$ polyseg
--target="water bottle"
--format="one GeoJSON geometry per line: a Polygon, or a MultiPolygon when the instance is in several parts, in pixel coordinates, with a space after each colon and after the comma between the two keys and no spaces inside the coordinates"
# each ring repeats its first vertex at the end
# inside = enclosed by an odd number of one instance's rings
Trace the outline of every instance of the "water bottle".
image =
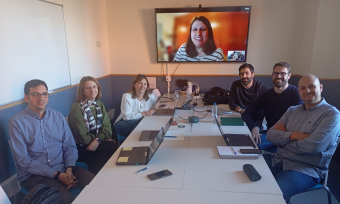
{"type": "Polygon", "coordinates": [[[217,117],[217,106],[216,102],[214,102],[212,108],[211,107],[212,117],[211,122],[214,123],[216,123],[215,116],[217,117]]]}

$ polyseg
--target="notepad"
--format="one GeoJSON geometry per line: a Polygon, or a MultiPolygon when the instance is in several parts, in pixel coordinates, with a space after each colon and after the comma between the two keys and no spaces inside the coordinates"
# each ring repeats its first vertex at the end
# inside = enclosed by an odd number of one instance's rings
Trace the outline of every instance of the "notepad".
{"type": "Polygon", "coordinates": [[[165,140],[185,140],[184,133],[184,131],[182,130],[178,131],[167,131],[167,132],[164,137],[165,140]],[[166,137],[168,136],[174,136],[172,137],[166,137]]]}
{"type": "Polygon", "coordinates": [[[217,150],[219,155],[221,159],[258,159],[259,155],[257,154],[242,154],[240,151],[240,149],[253,149],[248,146],[232,146],[234,147],[228,146],[217,146],[217,150]],[[236,151],[236,155],[235,153],[236,151]]]}
{"type": "Polygon", "coordinates": [[[238,117],[222,117],[220,118],[221,120],[221,125],[224,126],[244,126],[244,122],[243,122],[242,118],[238,117]]]}

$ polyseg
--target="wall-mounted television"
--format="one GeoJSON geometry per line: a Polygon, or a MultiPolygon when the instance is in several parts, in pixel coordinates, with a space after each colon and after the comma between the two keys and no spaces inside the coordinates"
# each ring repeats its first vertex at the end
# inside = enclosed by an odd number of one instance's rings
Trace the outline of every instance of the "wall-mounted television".
{"type": "Polygon", "coordinates": [[[246,62],[247,52],[251,6],[235,6],[233,7],[186,8],[155,8],[156,15],[157,47],[157,62],[167,63],[172,62],[246,62]]]}

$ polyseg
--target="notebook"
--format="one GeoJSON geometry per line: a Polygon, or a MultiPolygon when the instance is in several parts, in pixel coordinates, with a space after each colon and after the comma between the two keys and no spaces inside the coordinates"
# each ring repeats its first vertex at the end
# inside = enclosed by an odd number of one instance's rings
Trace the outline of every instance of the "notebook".
{"type": "Polygon", "coordinates": [[[255,148],[256,148],[256,146],[251,137],[247,134],[224,134],[224,133],[216,116],[215,115],[215,120],[218,127],[228,147],[229,146],[251,146],[255,148]]]}
{"type": "MultiPolygon", "coordinates": [[[[150,141],[154,140],[154,138],[158,135],[159,131],[160,130],[143,130],[141,133],[141,134],[139,138],[140,141],[150,141]]],[[[169,120],[164,128],[164,133],[166,134],[171,125],[173,121],[173,117],[171,117],[170,120],[169,120]]]]}
{"type": "Polygon", "coordinates": [[[244,126],[244,122],[243,122],[242,118],[238,117],[222,117],[220,118],[221,120],[221,125],[224,126],[244,126]]]}
{"type": "Polygon", "coordinates": [[[147,165],[161,144],[163,142],[165,133],[163,128],[161,128],[161,129],[153,141],[150,145],[151,146],[133,147],[122,147],[120,153],[116,162],[117,165],[147,165]]]}

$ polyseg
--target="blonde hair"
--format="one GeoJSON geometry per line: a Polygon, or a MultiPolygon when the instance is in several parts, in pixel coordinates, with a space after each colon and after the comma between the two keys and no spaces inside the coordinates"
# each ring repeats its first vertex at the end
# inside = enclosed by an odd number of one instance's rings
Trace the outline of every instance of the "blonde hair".
{"type": "Polygon", "coordinates": [[[134,79],[132,83],[131,87],[127,93],[132,93],[132,98],[135,99],[136,97],[136,91],[134,87],[134,85],[144,79],[146,80],[147,84],[147,88],[144,94],[143,99],[146,101],[148,101],[149,97],[149,84],[148,80],[146,76],[142,74],[138,74],[134,79]]]}
{"type": "Polygon", "coordinates": [[[92,81],[96,83],[98,91],[98,93],[95,99],[96,100],[97,100],[102,97],[102,94],[101,87],[98,81],[94,78],[90,76],[86,76],[81,79],[77,90],[76,101],[79,102],[83,102],[87,100],[86,96],[84,94],[85,83],[88,81],[92,81]]]}

